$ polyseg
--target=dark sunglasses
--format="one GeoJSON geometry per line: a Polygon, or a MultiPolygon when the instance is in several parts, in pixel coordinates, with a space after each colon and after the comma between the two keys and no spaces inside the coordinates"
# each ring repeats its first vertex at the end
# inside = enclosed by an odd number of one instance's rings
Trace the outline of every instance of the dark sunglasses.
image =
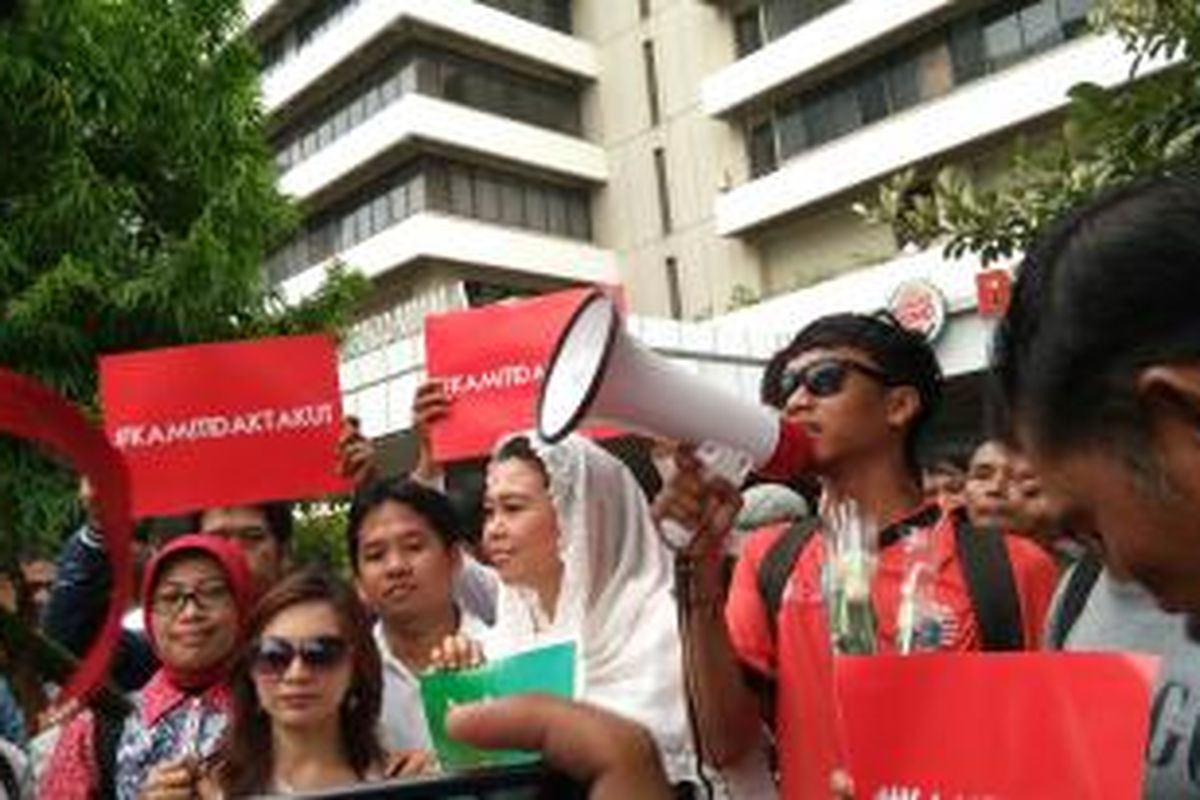
{"type": "Polygon", "coordinates": [[[252,669],[256,674],[272,677],[282,676],[291,666],[297,658],[308,668],[318,671],[329,670],[339,665],[346,655],[348,648],[345,640],[338,636],[320,636],[306,639],[290,640],[277,637],[267,637],[258,642],[253,651],[252,669]]]}
{"type": "Polygon", "coordinates": [[[803,386],[810,396],[822,398],[834,396],[841,391],[850,372],[855,371],[874,379],[885,385],[891,385],[891,379],[881,370],[849,359],[832,357],[818,360],[798,369],[785,369],[780,378],[781,397],[785,400],[803,386]]]}

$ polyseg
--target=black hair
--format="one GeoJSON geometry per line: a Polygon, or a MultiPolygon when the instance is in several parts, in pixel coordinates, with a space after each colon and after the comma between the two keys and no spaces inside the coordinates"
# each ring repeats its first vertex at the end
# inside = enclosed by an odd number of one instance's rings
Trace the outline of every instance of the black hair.
{"type": "MultiPolygon", "coordinates": [[[[268,531],[273,538],[285,549],[290,543],[294,532],[293,503],[289,501],[270,501],[253,504],[247,504],[246,507],[257,509],[263,513],[268,531]]],[[[202,527],[203,510],[192,515],[189,520],[188,531],[200,531],[202,527]]],[[[172,529],[171,524],[167,522],[167,528],[161,529],[169,536],[175,535],[176,531],[172,529]]]]}
{"type": "Polygon", "coordinates": [[[1014,285],[1011,305],[994,338],[992,362],[1003,407],[1039,447],[1053,453],[1081,443],[1105,442],[1131,455],[1144,451],[1145,416],[1135,383],[1140,369],[1155,363],[1177,363],[1200,358],[1200,313],[1195,305],[1200,294],[1200,183],[1194,175],[1148,177],[1106,192],[1053,223],[1029,250],[1014,285]]]}
{"type": "Polygon", "coordinates": [[[534,467],[549,485],[549,476],[544,463],[533,447],[530,439],[526,436],[513,436],[505,441],[496,451],[492,460],[496,463],[512,459],[523,461],[534,467]]]}
{"type": "Polygon", "coordinates": [[[782,410],[787,400],[782,383],[783,374],[788,364],[801,354],[812,350],[845,347],[861,351],[885,374],[890,386],[910,386],[918,392],[921,407],[906,433],[905,442],[906,459],[912,472],[918,473],[917,446],[920,436],[940,404],[943,382],[942,371],[931,346],[921,334],[904,328],[890,313],[883,312],[875,314],[841,313],[821,317],[803,328],[786,347],[774,354],[765,369],[760,387],[760,397],[764,403],[782,410]]]}
{"type": "Polygon", "coordinates": [[[350,513],[346,534],[347,545],[352,567],[356,573],[360,531],[368,514],[389,502],[397,503],[411,510],[427,521],[445,547],[450,547],[458,543],[462,537],[462,524],[450,500],[442,493],[411,480],[382,479],[371,483],[356,494],[350,513]]]}

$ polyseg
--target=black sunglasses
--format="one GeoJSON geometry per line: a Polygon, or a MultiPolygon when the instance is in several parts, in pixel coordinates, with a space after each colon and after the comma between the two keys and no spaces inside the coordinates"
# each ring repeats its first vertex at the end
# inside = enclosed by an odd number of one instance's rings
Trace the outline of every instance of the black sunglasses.
{"type": "Polygon", "coordinates": [[[892,381],[887,374],[878,369],[850,359],[831,357],[818,360],[798,369],[785,369],[780,378],[781,397],[785,400],[802,386],[811,396],[823,398],[835,395],[841,391],[850,372],[856,371],[878,381],[884,385],[891,385],[892,381]]]}
{"type": "Polygon", "coordinates": [[[253,651],[252,667],[254,672],[260,675],[275,677],[283,675],[291,666],[297,658],[308,668],[318,671],[330,670],[340,664],[346,655],[348,648],[344,638],[337,636],[320,636],[295,641],[277,637],[267,637],[258,642],[253,651]]]}

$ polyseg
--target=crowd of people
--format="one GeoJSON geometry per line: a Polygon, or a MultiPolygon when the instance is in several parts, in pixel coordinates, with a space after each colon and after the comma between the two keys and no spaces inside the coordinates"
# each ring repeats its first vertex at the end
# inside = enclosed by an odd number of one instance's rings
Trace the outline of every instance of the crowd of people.
{"type": "MultiPolygon", "coordinates": [[[[428,440],[451,402],[435,380],[422,386],[413,402],[421,459],[408,477],[378,476],[370,443],[349,426],[341,444],[342,470],[358,484],[346,531],[351,575],[290,563],[291,509],[287,503],[200,510],[185,534],[160,546],[143,568],[140,611],[126,618],[111,677],[130,700],[126,713],[77,708],[38,731],[38,720],[3,726],[2,786],[9,797],[158,799],[294,793],[438,771],[419,681],[428,670],[461,670],[549,642],[576,643],[578,702],[523,696],[454,710],[450,732],[477,745],[532,748],[599,798],[776,797],[855,796],[843,751],[814,737],[812,642],[848,652],[1138,651],[1162,656],[1145,759],[1147,797],[1200,797],[1200,690],[1195,615],[1200,611],[1200,316],[1192,307],[1200,282],[1200,185],[1190,177],[1154,177],[1099,197],[1050,227],[1025,257],[995,343],[996,421],[989,436],[968,451],[920,446],[941,400],[943,377],[928,341],[883,314],[834,313],[806,324],[764,369],[760,398],[809,435],[812,460],[785,485],[733,486],[708,474],[689,443],[656,442],[633,467],[603,446],[575,434],[553,445],[516,431],[498,443],[485,467],[479,530],[474,532],[428,440]],[[868,617],[845,628],[829,590],[840,565],[838,531],[851,524],[869,540],[868,617]],[[676,550],[659,533],[666,520],[692,531],[690,543],[676,550]]],[[[103,531],[91,519],[65,543],[41,619],[44,632],[78,654],[100,631],[110,584],[103,531]]],[[[0,723],[19,714],[0,683],[0,723]]]]}

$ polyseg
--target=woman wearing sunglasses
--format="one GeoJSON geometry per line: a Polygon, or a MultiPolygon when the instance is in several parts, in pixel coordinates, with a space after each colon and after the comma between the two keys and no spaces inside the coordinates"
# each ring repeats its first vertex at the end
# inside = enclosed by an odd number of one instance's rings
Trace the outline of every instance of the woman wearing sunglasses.
{"type": "Polygon", "coordinates": [[[385,775],[385,755],[378,738],[382,685],[381,661],[366,614],[347,584],[321,571],[309,569],[291,575],[264,596],[249,623],[249,645],[233,676],[234,716],[229,735],[213,775],[221,796],[230,797],[327,789],[381,778],[385,775]]]}
{"type": "Polygon", "coordinates": [[[145,569],[142,595],[147,635],[162,666],[135,698],[133,712],[121,722],[102,721],[85,710],[66,726],[44,773],[39,796],[49,798],[155,798],[162,795],[165,780],[179,770],[191,771],[214,751],[224,733],[231,708],[228,679],[253,598],[251,576],[240,548],[222,539],[206,535],[189,535],[178,538],[161,550],[145,569]]]}

